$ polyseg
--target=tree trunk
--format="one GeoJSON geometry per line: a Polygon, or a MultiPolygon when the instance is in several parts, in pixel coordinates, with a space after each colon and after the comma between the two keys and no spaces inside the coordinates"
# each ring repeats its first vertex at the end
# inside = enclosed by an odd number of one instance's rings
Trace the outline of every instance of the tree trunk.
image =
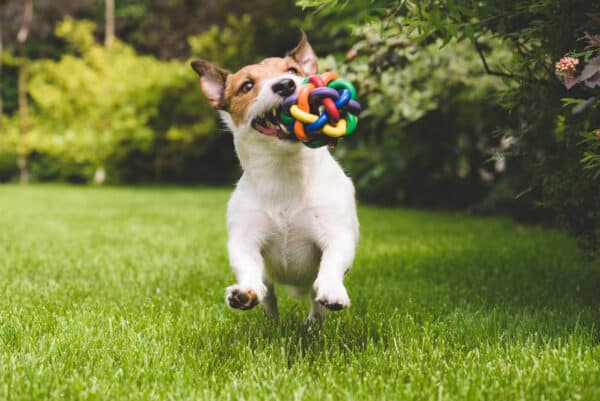
{"type": "Polygon", "coordinates": [[[115,19],[114,15],[115,7],[115,0],[106,0],[105,3],[106,8],[105,23],[105,46],[110,46],[113,42],[115,34],[115,19]]]}
{"type": "Polygon", "coordinates": [[[0,22],[0,133],[2,132],[3,128],[3,89],[2,80],[3,74],[2,76],[3,62],[3,48],[2,31],[1,20],[0,22]]]}
{"type": "MultiPolygon", "coordinates": [[[[19,129],[22,141],[29,130],[28,108],[27,101],[27,65],[24,58],[20,64],[18,70],[18,102],[19,124],[19,129]]],[[[25,184],[29,182],[29,176],[27,158],[27,153],[24,146],[20,145],[18,151],[18,164],[20,171],[20,183],[25,184]]]]}
{"type": "MultiPolygon", "coordinates": [[[[29,130],[29,126],[27,98],[27,59],[24,45],[28,37],[33,19],[33,0],[25,0],[23,18],[22,24],[17,35],[17,41],[19,50],[20,60],[18,71],[18,97],[19,119],[19,127],[22,140],[29,130]]],[[[20,181],[23,185],[29,182],[29,174],[27,158],[27,151],[23,143],[18,150],[18,166],[20,170],[20,181]]]]}
{"type": "Polygon", "coordinates": [[[93,181],[94,179],[94,184],[98,185],[102,185],[105,181],[106,177],[106,173],[105,169],[103,165],[101,165],[97,167],[95,171],[93,181]]]}
{"type": "MultiPolygon", "coordinates": [[[[105,39],[104,41],[105,47],[109,47],[113,43],[115,34],[115,0],[105,0],[105,39]]],[[[104,166],[101,161],[95,170],[93,180],[96,185],[101,185],[105,182],[106,178],[106,171],[104,166]]],[[[103,127],[99,135],[106,135],[106,128],[103,127]]]]}

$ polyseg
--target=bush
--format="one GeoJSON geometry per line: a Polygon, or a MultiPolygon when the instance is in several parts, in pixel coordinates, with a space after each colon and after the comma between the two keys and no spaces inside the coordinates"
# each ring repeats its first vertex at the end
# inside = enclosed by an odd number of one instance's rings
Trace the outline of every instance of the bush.
{"type": "Polygon", "coordinates": [[[0,182],[9,182],[18,176],[19,172],[16,161],[17,159],[17,154],[10,152],[0,150],[0,182]]]}
{"type": "MultiPolygon", "coordinates": [[[[442,206],[465,206],[453,194],[480,201],[472,210],[507,211],[529,221],[559,223],[581,239],[583,244],[594,251],[600,248],[597,229],[600,225],[600,94],[600,38],[599,34],[600,4],[578,0],[560,1],[544,0],[471,2],[464,0],[418,2],[392,1],[370,1],[372,13],[355,30],[359,40],[348,53],[346,71],[355,71],[355,80],[363,84],[362,93],[371,110],[363,119],[363,128],[381,135],[374,140],[353,145],[358,152],[349,165],[358,165],[363,193],[378,200],[430,206],[437,198],[442,206]],[[461,49],[448,57],[449,63],[419,65],[419,60],[442,58],[446,49],[461,49]],[[481,72],[500,84],[481,91],[481,72]],[[553,64],[565,55],[580,58],[579,65],[576,61],[553,64]],[[461,76],[452,69],[453,62],[469,71],[461,76]],[[460,169],[466,169],[469,179],[461,181],[460,169]],[[415,49],[412,58],[405,55],[407,47],[415,49]],[[435,137],[439,130],[450,134],[443,137],[435,137]],[[505,165],[505,169],[491,169],[499,163],[505,165]],[[393,118],[410,120],[404,125],[393,118]],[[366,189],[375,188],[375,195],[366,189]]],[[[335,0],[299,0],[299,4],[320,8],[323,16],[347,27],[348,18],[332,19],[342,2],[335,0]]],[[[352,158],[352,150],[341,155],[352,158]]]]}
{"type": "MultiPolygon", "coordinates": [[[[330,58],[323,63],[323,68],[333,68],[358,85],[360,99],[364,107],[357,137],[344,141],[336,153],[355,178],[359,196],[367,201],[386,204],[401,204],[418,207],[457,208],[469,207],[481,201],[500,174],[498,161],[502,138],[494,133],[499,123],[511,120],[509,114],[492,95],[503,86],[501,80],[482,74],[478,55],[465,44],[451,41],[442,48],[441,39],[420,47],[415,37],[404,34],[406,23],[402,16],[381,24],[373,24],[361,28],[356,42],[342,62],[330,58]]],[[[507,61],[510,57],[508,49],[498,44],[491,58],[497,62],[507,61]]]]}

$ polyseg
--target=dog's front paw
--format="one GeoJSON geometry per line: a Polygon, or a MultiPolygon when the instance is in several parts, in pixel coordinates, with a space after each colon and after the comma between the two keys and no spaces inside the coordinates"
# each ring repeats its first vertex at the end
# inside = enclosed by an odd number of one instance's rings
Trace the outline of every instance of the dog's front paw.
{"type": "Polygon", "coordinates": [[[247,310],[251,309],[259,303],[264,297],[266,290],[263,285],[258,288],[246,287],[236,284],[226,288],[226,302],[231,308],[243,310],[247,310]]]}
{"type": "Polygon", "coordinates": [[[332,282],[317,279],[314,285],[315,295],[316,293],[315,300],[331,311],[336,311],[344,309],[350,306],[350,300],[346,289],[342,283],[332,282]]]}

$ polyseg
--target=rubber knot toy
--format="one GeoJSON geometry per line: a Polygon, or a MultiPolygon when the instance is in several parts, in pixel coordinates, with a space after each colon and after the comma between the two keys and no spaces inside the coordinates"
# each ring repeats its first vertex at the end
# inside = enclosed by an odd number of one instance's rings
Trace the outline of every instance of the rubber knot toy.
{"type": "Polygon", "coordinates": [[[321,75],[312,75],[304,79],[298,93],[289,97],[284,100],[282,112],[280,114],[280,119],[290,132],[294,133],[298,140],[302,142],[308,147],[315,148],[326,145],[335,146],[339,138],[350,135],[356,128],[361,107],[356,100],[356,89],[350,82],[343,79],[339,79],[334,72],[329,71],[321,75]]]}

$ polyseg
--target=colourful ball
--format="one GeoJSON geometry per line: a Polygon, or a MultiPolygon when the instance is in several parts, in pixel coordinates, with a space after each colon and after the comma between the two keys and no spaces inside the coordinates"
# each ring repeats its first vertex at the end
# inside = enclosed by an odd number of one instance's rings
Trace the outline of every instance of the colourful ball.
{"type": "Polygon", "coordinates": [[[326,145],[334,146],[339,138],[350,135],[356,128],[361,107],[356,100],[356,89],[351,83],[343,79],[339,79],[334,72],[329,71],[321,75],[312,75],[304,79],[298,93],[285,99],[280,117],[281,121],[286,125],[289,131],[294,133],[298,140],[302,142],[308,147],[315,148],[326,145]]]}

